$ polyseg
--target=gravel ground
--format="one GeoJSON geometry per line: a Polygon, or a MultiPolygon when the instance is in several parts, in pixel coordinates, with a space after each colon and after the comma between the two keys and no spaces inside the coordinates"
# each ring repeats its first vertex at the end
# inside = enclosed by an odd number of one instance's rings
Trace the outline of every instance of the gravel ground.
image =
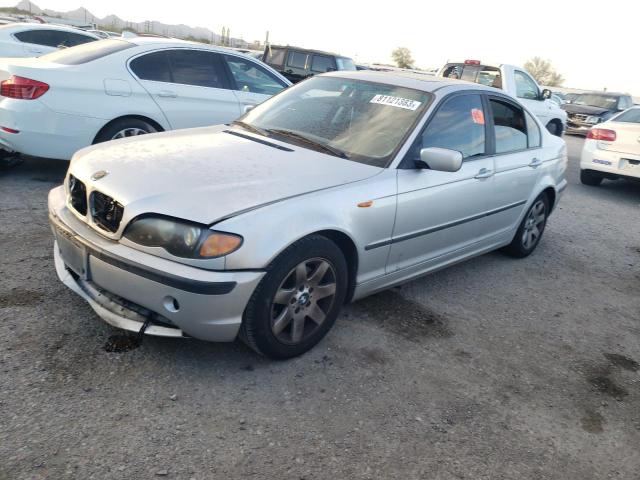
{"type": "Polygon", "coordinates": [[[571,157],[570,185],[535,254],[523,261],[493,253],[350,305],[326,339],[309,354],[291,361],[273,363],[257,356],[240,344],[212,344],[191,340],[147,338],[139,348],[123,353],[107,353],[105,343],[118,331],[103,323],[86,304],[56,280],[52,257],[52,238],[46,221],[46,192],[63,179],[65,164],[32,159],[0,176],[0,479],[212,479],[216,478],[343,479],[636,479],[640,478],[640,273],[640,184],[606,181],[600,189],[579,185],[577,163],[582,139],[567,136],[571,157]]]}

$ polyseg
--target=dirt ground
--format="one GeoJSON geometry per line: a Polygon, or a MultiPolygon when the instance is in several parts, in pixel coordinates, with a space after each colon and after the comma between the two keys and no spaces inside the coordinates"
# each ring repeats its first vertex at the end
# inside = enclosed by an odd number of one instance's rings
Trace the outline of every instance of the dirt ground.
{"type": "Polygon", "coordinates": [[[599,188],[580,186],[578,179],[579,138],[567,137],[571,155],[570,185],[535,254],[520,261],[495,252],[348,306],[327,338],[309,354],[287,362],[271,362],[256,355],[241,344],[213,344],[191,340],[147,338],[140,347],[123,353],[106,352],[109,338],[119,332],[102,322],[89,307],[56,279],[52,257],[52,237],[47,222],[46,193],[64,177],[64,163],[32,159],[0,176],[0,480],[43,479],[228,479],[237,478],[312,479],[639,479],[640,469],[640,184],[607,181],[599,188]]]}

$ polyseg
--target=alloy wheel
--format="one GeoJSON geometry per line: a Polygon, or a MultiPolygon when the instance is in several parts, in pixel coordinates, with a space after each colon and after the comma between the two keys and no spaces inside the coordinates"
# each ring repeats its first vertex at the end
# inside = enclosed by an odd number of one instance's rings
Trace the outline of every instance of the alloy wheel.
{"type": "Polygon", "coordinates": [[[149,132],[139,128],[125,128],[116,133],[112,138],[112,140],[120,139],[135,136],[143,135],[149,133],[149,132]]]}
{"type": "Polygon", "coordinates": [[[289,272],[277,290],[272,301],[271,310],[271,330],[275,337],[282,343],[291,345],[301,343],[312,335],[324,322],[335,300],[336,290],[336,273],[334,267],[328,260],[320,258],[313,258],[302,262],[289,272]]]}
{"type": "Polygon", "coordinates": [[[546,206],[543,200],[538,200],[531,208],[525,222],[522,238],[522,242],[525,249],[529,250],[534,247],[541,237],[544,227],[546,219],[546,206]]]}

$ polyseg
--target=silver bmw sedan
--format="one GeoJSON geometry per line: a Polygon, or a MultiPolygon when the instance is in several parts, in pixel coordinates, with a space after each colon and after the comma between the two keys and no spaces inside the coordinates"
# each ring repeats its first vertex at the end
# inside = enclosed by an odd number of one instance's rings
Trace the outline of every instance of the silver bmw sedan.
{"type": "Polygon", "coordinates": [[[564,188],[567,157],[564,141],[549,134],[533,115],[515,99],[495,89],[459,81],[406,74],[364,71],[331,73],[306,80],[266,101],[232,124],[149,135],[110,142],[82,150],[73,157],[64,184],[49,193],[49,214],[55,237],[55,264],[60,280],[89,303],[98,315],[115,327],[145,334],[229,342],[239,337],[258,352],[273,358],[290,358],[309,350],[330,331],[343,304],[483,253],[501,248],[517,258],[533,253],[564,188]]]}

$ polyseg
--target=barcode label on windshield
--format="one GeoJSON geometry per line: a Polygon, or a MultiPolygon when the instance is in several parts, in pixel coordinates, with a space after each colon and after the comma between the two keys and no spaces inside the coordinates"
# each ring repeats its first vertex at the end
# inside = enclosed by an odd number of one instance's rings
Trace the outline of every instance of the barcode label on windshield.
{"type": "Polygon", "coordinates": [[[416,101],[409,99],[399,97],[384,95],[379,94],[379,95],[374,96],[370,103],[392,106],[405,109],[414,111],[418,109],[422,102],[416,101]]]}

